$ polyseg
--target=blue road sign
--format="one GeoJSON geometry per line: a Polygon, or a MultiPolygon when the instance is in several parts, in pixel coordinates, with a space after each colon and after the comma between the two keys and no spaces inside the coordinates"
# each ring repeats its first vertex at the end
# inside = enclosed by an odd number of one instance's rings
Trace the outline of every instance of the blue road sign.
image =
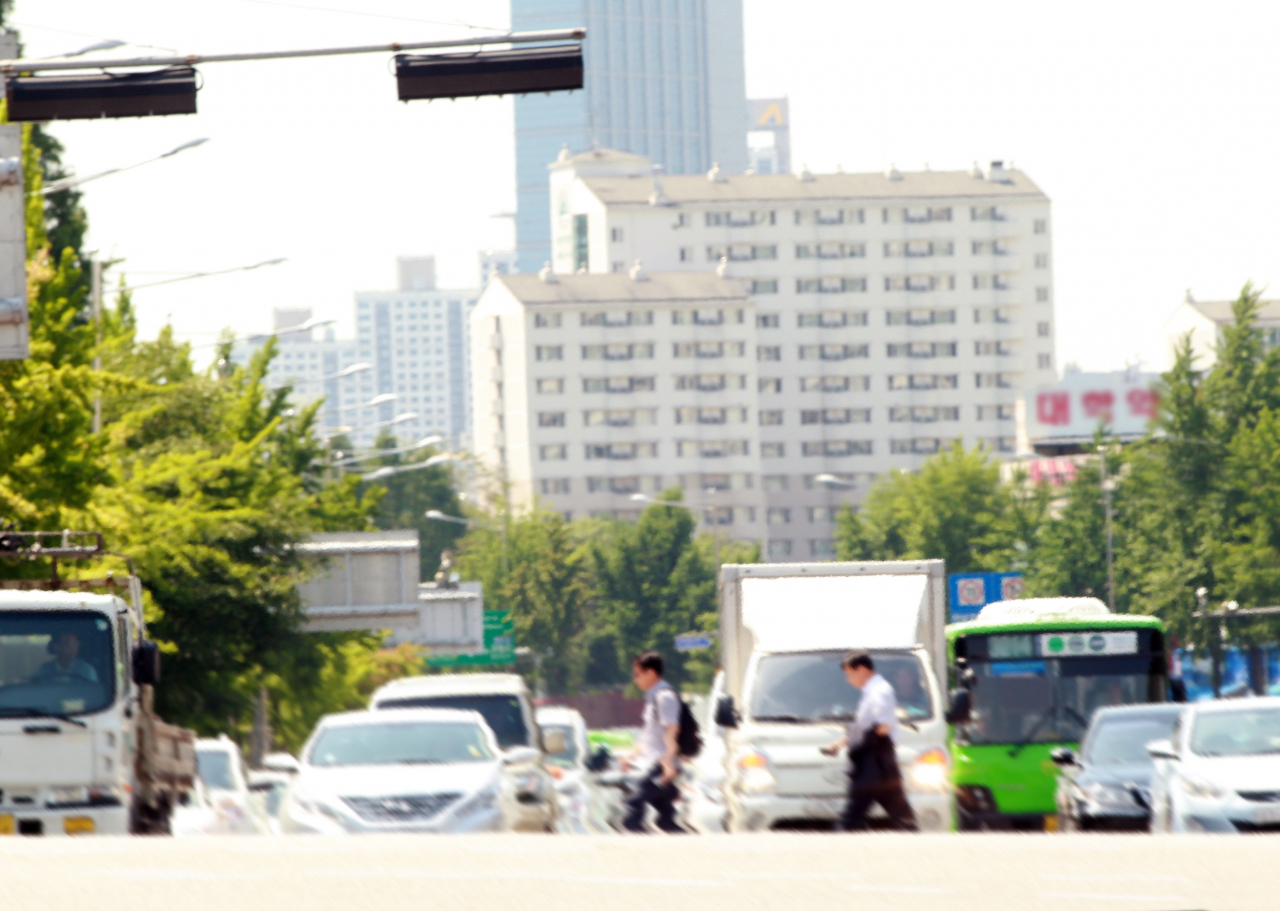
{"type": "Polygon", "coordinates": [[[712,644],[711,636],[707,634],[690,634],[675,637],[675,646],[678,651],[684,652],[698,650],[709,649],[712,644]]]}

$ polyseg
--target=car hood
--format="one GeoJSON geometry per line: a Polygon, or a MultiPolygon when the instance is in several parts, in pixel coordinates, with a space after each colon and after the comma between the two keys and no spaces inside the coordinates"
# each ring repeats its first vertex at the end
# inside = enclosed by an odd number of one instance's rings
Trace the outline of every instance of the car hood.
{"type": "Polygon", "coordinates": [[[430,793],[456,792],[465,795],[481,789],[497,778],[500,766],[496,761],[475,763],[347,766],[331,768],[305,767],[298,777],[296,788],[314,798],[339,797],[380,797],[430,793]]]}
{"type": "Polygon", "coordinates": [[[1233,790],[1280,790],[1280,756],[1273,753],[1250,756],[1205,757],[1193,755],[1183,762],[1187,771],[1233,790]]]}
{"type": "Polygon", "coordinates": [[[1094,783],[1118,786],[1134,785],[1144,787],[1150,784],[1153,769],[1149,763],[1110,765],[1102,766],[1088,766],[1074,779],[1079,785],[1094,783]]]}

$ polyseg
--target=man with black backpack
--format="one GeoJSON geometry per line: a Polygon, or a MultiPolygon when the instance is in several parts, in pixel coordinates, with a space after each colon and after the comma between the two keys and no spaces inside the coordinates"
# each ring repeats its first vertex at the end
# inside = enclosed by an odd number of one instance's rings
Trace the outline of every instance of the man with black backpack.
{"type": "Polygon", "coordinates": [[[647,806],[655,807],[658,828],[667,833],[682,833],[686,831],[676,822],[674,803],[679,793],[675,783],[681,756],[695,756],[702,745],[696,724],[689,710],[672,687],[663,679],[664,661],[659,653],[651,651],[638,655],[632,662],[633,681],[645,695],[643,726],[639,739],[635,764],[644,774],[627,801],[627,810],[622,827],[633,832],[643,832],[647,806]]]}

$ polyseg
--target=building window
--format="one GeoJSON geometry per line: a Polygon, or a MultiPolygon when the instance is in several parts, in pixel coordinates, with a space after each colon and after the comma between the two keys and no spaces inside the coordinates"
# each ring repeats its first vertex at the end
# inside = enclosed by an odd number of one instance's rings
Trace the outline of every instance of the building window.
{"type": "Polygon", "coordinates": [[[975,356],[1010,356],[1014,353],[1011,342],[1003,341],[976,341],[974,344],[975,356]]]}
{"type": "Polygon", "coordinates": [[[931,423],[939,421],[958,421],[960,417],[960,410],[958,406],[894,406],[889,409],[889,422],[931,423]]]}
{"type": "Polygon", "coordinates": [[[823,507],[808,507],[808,514],[810,523],[834,523],[843,507],[821,506],[823,507]]]}
{"type": "Polygon", "coordinates": [[[801,424],[832,424],[867,423],[871,422],[871,410],[867,408],[856,409],[848,408],[830,408],[828,409],[811,409],[801,411],[801,424]]]}
{"type": "Polygon", "coordinates": [[[584,214],[573,215],[573,271],[587,270],[589,265],[588,215],[584,214]]]}
{"type": "Polygon", "coordinates": [[[616,274],[623,273],[626,271],[625,261],[613,261],[611,265],[611,272],[616,274]]]}
{"type": "Polygon", "coordinates": [[[763,475],[763,487],[766,493],[770,493],[785,492],[788,488],[788,477],[785,475],[763,475]]]}
{"type": "Polygon", "coordinates": [[[750,294],[770,294],[778,292],[778,281],[775,279],[752,279],[750,286],[750,294]]]}
{"type": "Polygon", "coordinates": [[[538,415],[538,425],[541,427],[565,427],[565,412],[540,412],[538,415]]]}
{"type": "Polygon", "coordinates": [[[534,317],[534,326],[537,328],[559,328],[562,323],[562,318],[560,313],[537,313],[534,317]]]}
{"type": "Polygon", "coordinates": [[[582,359],[587,360],[611,360],[616,361],[653,358],[654,354],[654,345],[650,343],[628,344],[581,345],[582,359]]]}
{"type": "Polygon", "coordinates": [[[1051,333],[1050,323],[1046,321],[1037,322],[1037,335],[1040,337],[1048,337],[1051,333]]]}
{"type": "Polygon", "coordinates": [[[774,314],[759,314],[757,317],[757,326],[760,328],[778,328],[780,325],[780,314],[772,313],[774,314]]]}
{"type": "Polygon", "coordinates": [[[842,457],[856,455],[871,455],[873,450],[872,440],[822,440],[802,442],[802,455],[810,457],[818,456],[827,457],[842,457]]]}
{"type": "Polygon", "coordinates": [[[716,458],[744,455],[749,455],[749,442],[745,440],[721,440],[717,441],[697,440],[685,440],[676,442],[677,457],[716,458]]]}
{"type": "Polygon", "coordinates": [[[1005,216],[998,210],[996,206],[980,206],[976,207],[971,207],[971,221],[1000,221],[1005,220],[1005,216]]]}
{"type": "Polygon", "coordinates": [[[757,357],[758,361],[769,361],[773,362],[782,361],[781,346],[757,346],[757,357]]]}
{"type": "Polygon", "coordinates": [[[745,343],[737,342],[678,342],[673,344],[673,357],[678,358],[720,358],[726,356],[742,356],[745,352],[745,343]]]}
{"type": "Polygon", "coordinates": [[[570,479],[566,478],[549,478],[540,480],[540,492],[545,495],[570,494],[570,479]]]}
{"type": "Polygon", "coordinates": [[[623,241],[623,228],[615,227],[611,229],[611,241],[615,243],[623,241]]]}
{"type": "Polygon", "coordinates": [[[1051,354],[1043,353],[1037,354],[1037,365],[1038,369],[1052,369],[1052,358],[1051,354]]]}
{"type": "Polygon", "coordinates": [[[958,375],[914,374],[910,375],[889,375],[888,380],[889,390],[954,389],[958,388],[958,375]]]}
{"type": "Polygon", "coordinates": [[[789,524],[791,520],[791,512],[789,508],[781,507],[769,507],[766,513],[766,521],[768,525],[772,525],[789,524]]]}
{"type": "Polygon", "coordinates": [[[563,378],[539,378],[536,382],[536,391],[540,394],[561,394],[564,390],[564,382],[563,378]]]}
{"type": "Polygon", "coordinates": [[[652,458],[657,456],[657,444],[650,442],[640,443],[585,444],[585,458],[589,460],[607,459],[618,460],[626,460],[638,458],[652,458]]]}
{"type": "Polygon", "coordinates": [[[782,378],[760,377],[758,380],[758,391],[761,393],[782,393],[782,378]]]}
{"type": "Polygon", "coordinates": [[[580,325],[585,326],[603,326],[616,327],[653,324],[653,311],[621,311],[612,310],[606,311],[587,312],[580,314],[580,325]]]}
{"type": "Polygon", "coordinates": [[[765,426],[779,425],[783,424],[783,410],[761,410],[759,413],[759,421],[760,425],[765,426]]]}
{"type": "Polygon", "coordinates": [[[1002,373],[979,373],[975,375],[975,384],[976,388],[1011,388],[1013,384],[1010,376],[1002,373]]]}
{"type": "Polygon", "coordinates": [[[1049,289],[1048,287],[1036,287],[1036,302],[1048,302],[1050,298],[1049,289]]]}
{"type": "Polygon", "coordinates": [[[1015,420],[1014,405],[979,405],[977,408],[977,419],[981,421],[996,420],[1000,421],[1007,420],[1015,420]]]}
{"type": "Polygon", "coordinates": [[[918,342],[916,343],[891,343],[886,345],[886,353],[888,357],[932,358],[937,357],[952,357],[957,355],[957,342],[918,342]]]}
{"type": "Polygon", "coordinates": [[[763,458],[781,458],[785,456],[785,448],[783,443],[777,442],[767,442],[761,444],[761,454],[763,458]]]}
{"type": "Polygon", "coordinates": [[[690,262],[693,258],[693,248],[689,247],[679,247],[679,260],[682,262],[690,262]]]}
{"type": "Polygon", "coordinates": [[[1043,234],[1047,233],[1047,219],[1036,219],[1033,223],[1033,232],[1036,234],[1043,234]]]}
{"type": "Polygon", "coordinates": [[[809,544],[810,556],[825,559],[833,559],[835,556],[835,548],[834,541],[829,538],[824,538],[820,539],[810,539],[809,544]]]}
{"type": "Polygon", "coordinates": [[[707,374],[705,375],[676,375],[675,388],[680,391],[693,390],[707,392],[722,391],[726,389],[746,389],[746,375],[707,374]]]}
{"type": "Polygon", "coordinates": [[[1035,256],[1035,267],[1041,269],[1048,268],[1049,262],[1049,253],[1037,253],[1035,256]]]}
{"type": "Polygon", "coordinates": [[[641,391],[654,391],[656,384],[654,377],[596,377],[592,378],[583,378],[583,393],[627,393],[641,391]]]}
{"type": "Polygon", "coordinates": [[[564,460],[567,458],[567,444],[555,444],[553,445],[543,445],[539,447],[539,457],[541,461],[564,460]]]}
{"type": "Polygon", "coordinates": [[[535,346],[535,356],[537,361],[558,361],[563,360],[563,347],[558,346],[535,346]]]}
{"type": "Polygon", "coordinates": [[[792,553],[792,541],[788,540],[770,540],[768,543],[768,557],[772,560],[781,560],[790,557],[792,553]]]}
{"type": "Polygon", "coordinates": [[[684,407],[675,409],[675,423],[680,424],[690,424],[717,425],[735,423],[745,423],[748,418],[748,411],[746,407],[726,407],[684,407]]]}
{"type": "Polygon", "coordinates": [[[596,409],[583,412],[584,426],[597,426],[602,425],[616,427],[627,427],[641,425],[651,425],[656,423],[657,408],[643,408],[639,409],[616,409],[610,410],[596,409]]]}
{"type": "Polygon", "coordinates": [[[833,345],[804,345],[798,346],[799,358],[805,360],[838,361],[855,358],[864,358],[869,356],[869,345],[833,345]]]}

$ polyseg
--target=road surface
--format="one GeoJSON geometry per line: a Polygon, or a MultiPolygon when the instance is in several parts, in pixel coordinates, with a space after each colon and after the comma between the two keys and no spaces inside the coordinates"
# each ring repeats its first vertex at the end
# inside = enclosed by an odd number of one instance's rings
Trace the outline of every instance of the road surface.
{"type": "Polygon", "coordinates": [[[1122,909],[1128,911],[1275,911],[1280,907],[1280,837],[967,835],[959,836],[767,834],[705,837],[542,836],[382,836],[359,838],[262,837],[45,839],[0,838],[4,909],[100,911],[308,911],[429,909],[433,911],[639,911],[823,909],[986,911],[1051,911],[1055,909],[1122,909]]]}

